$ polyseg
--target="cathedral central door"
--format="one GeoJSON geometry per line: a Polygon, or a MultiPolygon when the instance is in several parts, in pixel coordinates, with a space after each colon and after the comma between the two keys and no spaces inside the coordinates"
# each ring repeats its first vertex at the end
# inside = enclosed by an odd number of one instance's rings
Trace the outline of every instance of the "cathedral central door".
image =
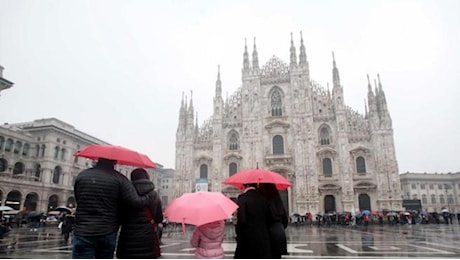
{"type": "Polygon", "coordinates": [[[325,212],[335,212],[336,210],[335,197],[332,195],[326,195],[324,199],[324,206],[325,212]]]}

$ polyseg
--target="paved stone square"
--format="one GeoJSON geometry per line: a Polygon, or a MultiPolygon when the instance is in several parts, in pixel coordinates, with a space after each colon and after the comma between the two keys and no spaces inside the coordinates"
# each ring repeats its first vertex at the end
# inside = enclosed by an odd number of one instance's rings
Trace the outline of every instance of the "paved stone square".
{"type": "MultiPolygon", "coordinates": [[[[381,226],[377,225],[353,227],[334,226],[328,227],[319,227],[307,225],[296,226],[292,225],[287,228],[288,244],[288,254],[282,258],[296,259],[313,258],[411,258],[415,257],[428,258],[460,258],[460,226],[456,224],[452,225],[439,224],[428,224],[426,225],[387,225],[381,226]]],[[[24,228],[13,229],[9,235],[0,241],[0,258],[55,258],[62,259],[71,258],[71,244],[65,242],[60,235],[59,230],[55,227],[47,227],[34,231],[24,228]]],[[[193,250],[189,242],[194,226],[188,226],[185,235],[180,226],[175,227],[171,226],[164,232],[161,258],[175,259],[180,258],[194,258],[193,250]]],[[[223,244],[226,258],[232,258],[236,245],[234,238],[234,228],[230,223],[226,228],[226,237],[223,244]]]]}

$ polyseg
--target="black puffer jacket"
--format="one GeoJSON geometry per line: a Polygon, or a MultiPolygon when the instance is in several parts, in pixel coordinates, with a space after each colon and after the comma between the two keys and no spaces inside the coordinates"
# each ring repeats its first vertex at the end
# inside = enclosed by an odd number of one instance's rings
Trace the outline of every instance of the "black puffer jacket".
{"type": "MultiPolygon", "coordinates": [[[[131,182],[122,174],[110,167],[102,165],[82,171],[77,177],[74,186],[74,191],[77,205],[74,234],[80,236],[87,237],[107,235],[118,231],[120,223],[119,216],[119,212],[121,212],[120,206],[125,203],[137,208],[141,208],[154,200],[157,194],[149,193],[145,196],[140,197],[131,182]]],[[[153,191],[153,187],[148,192],[153,191]]]]}
{"type": "MultiPolygon", "coordinates": [[[[144,209],[135,209],[128,205],[124,205],[123,207],[121,232],[120,233],[116,253],[117,258],[141,259],[150,258],[157,258],[160,256],[159,247],[159,241],[156,233],[152,227],[150,219],[144,209]]],[[[150,180],[142,179],[132,181],[139,195],[146,194],[154,185],[150,180]]],[[[158,212],[157,205],[160,203],[159,198],[153,203],[148,205],[147,207],[155,221],[161,223],[163,216],[161,210],[158,212]]]]}

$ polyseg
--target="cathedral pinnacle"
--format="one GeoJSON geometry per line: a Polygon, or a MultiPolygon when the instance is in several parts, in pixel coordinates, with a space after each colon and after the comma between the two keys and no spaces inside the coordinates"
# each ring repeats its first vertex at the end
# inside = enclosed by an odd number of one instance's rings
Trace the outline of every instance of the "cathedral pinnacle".
{"type": "Polygon", "coordinates": [[[216,97],[221,97],[222,91],[222,85],[220,75],[220,65],[218,65],[218,70],[216,84],[216,97]]]}
{"type": "Polygon", "coordinates": [[[245,37],[245,44],[243,58],[244,59],[243,62],[243,69],[245,70],[249,70],[249,60],[247,48],[247,42],[245,37]]]}
{"type": "Polygon", "coordinates": [[[302,34],[302,30],[300,33],[301,38],[301,42],[299,58],[299,65],[302,66],[307,64],[307,60],[305,48],[302,34]]]}
{"type": "Polygon", "coordinates": [[[256,39],[254,36],[254,44],[252,58],[253,56],[253,69],[258,69],[259,67],[258,59],[258,55],[256,47],[256,39]]]}
{"type": "Polygon", "coordinates": [[[334,52],[332,52],[333,62],[333,83],[334,87],[339,87],[340,85],[340,81],[339,72],[336,66],[336,64],[334,52]]]}
{"type": "Polygon", "coordinates": [[[297,66],[296,50],[294,46],[293,37],[292,31],[291,33],[291,39],[290,56],[290,63],[291,67],[293,66],[297,66]]]}

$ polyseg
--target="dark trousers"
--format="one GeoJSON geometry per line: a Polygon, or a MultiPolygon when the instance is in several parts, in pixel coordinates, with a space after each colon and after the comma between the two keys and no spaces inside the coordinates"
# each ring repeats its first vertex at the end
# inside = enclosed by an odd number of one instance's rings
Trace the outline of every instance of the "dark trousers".
{"type": "Polygon", "coordinates": [[[72,257],[74,259],[89,259],[93,258],[102,259],[113,259],[116,246],[117,232],[108,235],[91,237],[85,237],[79,236],[74,234],[73,238],[72,257]]]}

